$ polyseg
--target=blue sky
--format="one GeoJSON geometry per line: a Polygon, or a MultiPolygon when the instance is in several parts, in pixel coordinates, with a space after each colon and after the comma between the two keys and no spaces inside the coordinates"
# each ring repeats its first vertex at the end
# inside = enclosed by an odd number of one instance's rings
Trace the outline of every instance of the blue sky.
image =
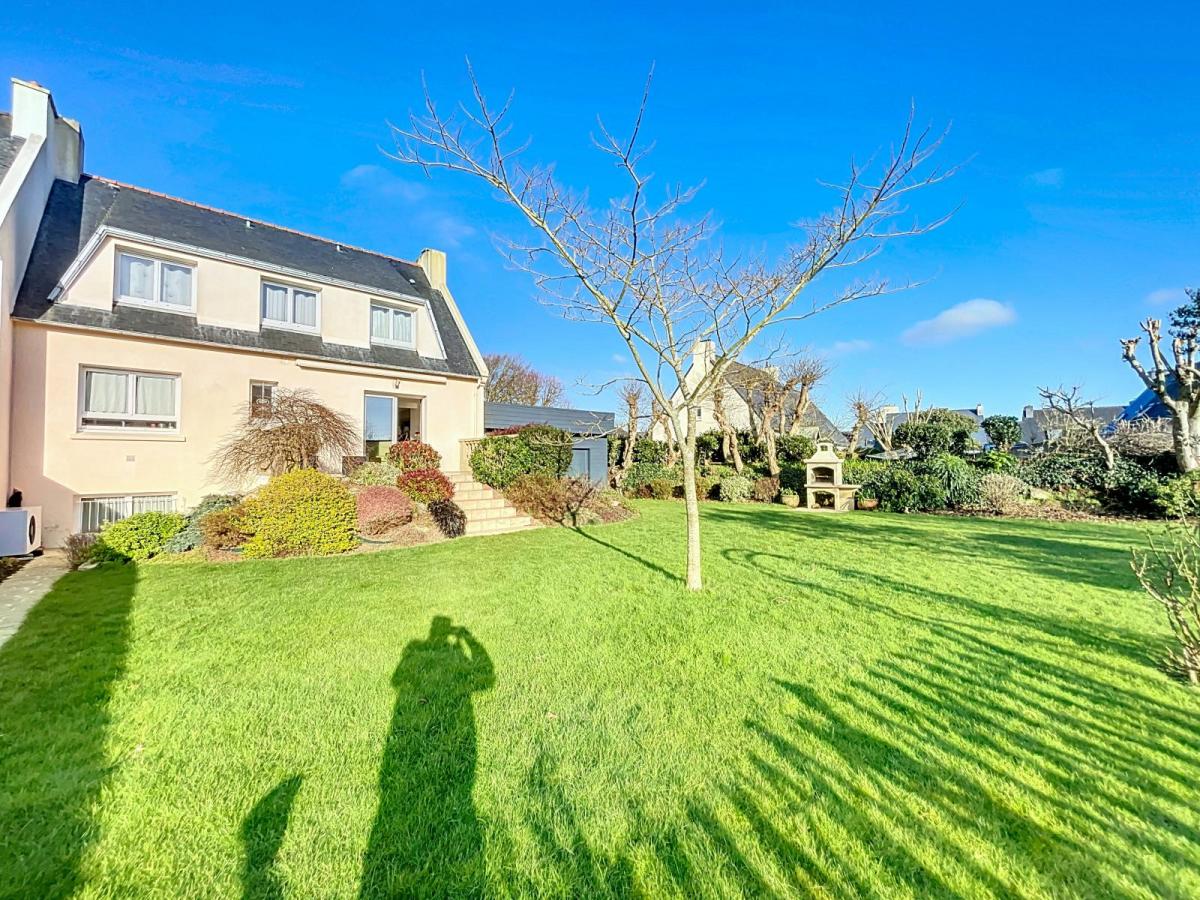
{"type": "Polygon", "coordinates": [[[178,7],[171,5],[16,4],[9,2],[0,34],[0,70],[50,86],[61,112],[84,123],[88,171],[410,259],[427,245],[447,250],[452,288],[483,350],[516,351],[568,383],[576,406],[615,406],[575,383],[599,383],[629,370],[618,339],[603,327],[566,322],[538,303],[529,277],[508,268],[490,235],[517,232],[520,223],[473,183],[443,173],[430,180],[387,159],[388,127],[420,103],[421,73],[444,104],[464,97],[466,54],[493,96],[516,88],[515,128],[535,138],[530,158],[556,163],[562,179],[579,187],[606,183],[610,175],[588,142],[597,113],[617,129],[629,120],[651,62],[657,70],[646,127],[657,143],[651,167],[661,181],[706,182],[695,210],[713,210],[732,244],[777,253],[789,240],[789,223],[818,214],[832,201],[817,179],[836,180],[849,161],[887,147],[915,101],[920,122],[953,126],[940,161],[968,163],[957,177],[916,202],[922,215],[962,207],[944,229],[887,251],[866,273],[925,283],[913,291],[847,306],[784,332],[791,342],[827,352],[835,367],[820,399],[836,418],[847,392],[861,386],[898,396],[921,390],[929,403],[1017,413],[1041,384],[1078,383],[1097,400],[1123,403],[1140,391],[1116,344],[1147,314],[1166,314],[1187,285],[1200,284],[1200,74],[1194,60],[1200,21],[1193,4],[1004,4],[860,4],[840,10],[799,4],[735,12],[728,4],[535,6],[504,10],[488,5],[345,7],[251,4],[178,7]]]}

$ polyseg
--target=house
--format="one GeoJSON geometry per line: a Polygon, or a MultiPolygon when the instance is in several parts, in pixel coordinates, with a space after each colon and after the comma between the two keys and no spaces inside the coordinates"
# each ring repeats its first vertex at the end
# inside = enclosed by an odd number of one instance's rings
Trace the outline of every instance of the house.
{"type": "MultiPolygon", "coordinates": [[[[1022,435],[1021,441],[1013,448],[1018,452],[1031,450],[1045,446],[1061,437],[1063,432],[1062,415],[1048,408],[1038,408],[1028,405],[1024,407],[1020,424],[1022,435]]],[[[1089,405],[1080,409],[1080,414],[1105,425],[1113,423],[1122,418],[1129,407],[1111,405],[1107,406],[1089,405]]]]}
{"type": "Polygon", "coordinates": [[[359,425],[363,456],[379,456],[398,438],[420,438],[437,448],[449,468],[461,459],[461,444],[483,435],[486,367],[448,287],[446,256],[432,249],[409,262],[84,173],[81,126],[59,116],[49,91],[35,83],[12,81],[12,114],[0,115],[0,402],[8,420],[0,431],[0,476],[5,492],[20,491],[24,506],[40,506],[46,545],[59,545],[71,534],[141,509],[187,509],[207,493],[229,489],[212,478],[212,453],[254,402],[269,402],[276,388],[306,389],[359,425]]]}
{"type": "Polygon", "coordinates": [[[615,432],[615,415],[610,412],[504,403],[486,402],[484,408],[484,430],[490,433],[532,424],[549,424],[574,435],[571,467],[568,474],[572,476],[586,475],[594,482],[604,484],[608,481],[608,435],[615,432]]]}
{"type": "MultiPolygon", "coordinates": [[[[764,399],[761,390],[751,387],[755,382],[771,374],[766,371],[735,362],[729,365],[719,394],[724,415],[734,430],[755,430],[761,417],[764,399]]],[[[811,399],[801,418],[799,433],[811,438],[829,440],[839,447],[847,446],[847,437],[811,399]]],[[[707,374],[715,358],[715,347],[711,341],[699,342],[693,353],[685,378],[688,385],[693,385],[707,374]]],[[[714,396],[703,401],[699,406],[697,427],[700,433],[717,429],[715,391],[714,396]]],[[[790,427],[796,392],[790,392],[783,414],[783,427],[786,432],[790,427]]],[[[657,423],[651,435],[658,440],[666,440],[669,436],[663,424],[657,423]]]]}

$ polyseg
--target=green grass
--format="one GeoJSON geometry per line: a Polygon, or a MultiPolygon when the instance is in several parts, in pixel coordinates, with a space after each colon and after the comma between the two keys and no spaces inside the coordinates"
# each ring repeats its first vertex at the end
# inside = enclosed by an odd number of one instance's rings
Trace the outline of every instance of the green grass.
{"type": "Polygon", "coordinates": [[[65,577],[0,653],[0,895],[13,897],[510,895],[1169,896],[1200,896],[1200,695],[1160,671],[1168,631],[1128,571],[1128,547],[1144,539],[1136,527],[870,514],[827,517],[752,506],[707,505],[704,512],[706,592],[691,596],[680,587],[682,505],[647,502],[638,521],[577,532],[559,528],[336,559],[110,567],[65,577]]]}

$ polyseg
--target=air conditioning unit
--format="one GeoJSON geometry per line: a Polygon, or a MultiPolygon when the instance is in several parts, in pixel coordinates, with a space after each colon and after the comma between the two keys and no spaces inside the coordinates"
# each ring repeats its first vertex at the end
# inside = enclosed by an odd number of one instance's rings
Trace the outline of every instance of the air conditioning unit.
{"type": "Polygon", "coordinates": [[[0,510],[0,556],[18,556],[31,554],[41,549],[42,543],[41,518],[41,507],[22,507],[0,510]]]}

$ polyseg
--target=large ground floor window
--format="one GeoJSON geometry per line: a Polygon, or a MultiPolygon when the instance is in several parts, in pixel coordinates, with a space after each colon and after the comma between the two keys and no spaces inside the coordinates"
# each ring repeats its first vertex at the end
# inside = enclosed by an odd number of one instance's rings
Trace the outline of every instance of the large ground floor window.
{"type": "Polygon", "coordinates": [[[377,460],[386,458],[388,450],[393,443],[404,440],[421,440],[421,399],[379,394],[366,394],[364,404],[364,454],[368,459],[377,460]]]}

